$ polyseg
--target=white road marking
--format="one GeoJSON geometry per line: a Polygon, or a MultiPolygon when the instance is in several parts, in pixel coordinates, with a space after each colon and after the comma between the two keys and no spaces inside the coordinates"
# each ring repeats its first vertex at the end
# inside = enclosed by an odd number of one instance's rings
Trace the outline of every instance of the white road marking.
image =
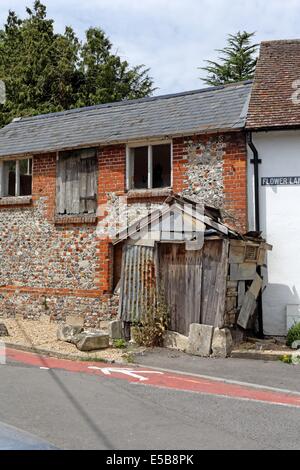
{"type": "Polygon", "coordinates": [[[50,370],[50,368],[46,367],[40,367],[40,370],[50,370]]]}
{"type": "Polygon", "coordinates": [[[116,373],[124,374],[125,375],[135,378],[139,379],[139,381],[146,381],[150,379],[146,377],[145,377],[139,374],[156,374],[163,375],[163,372],[157,371],[148,370],[146,371],[140,370],[142,371],[136,371],[131,369],[125,368],[102,368],[95,366],[89,366],[88,369],[101,371],[104,375],[110,375],[115,372],[116,373]]]}

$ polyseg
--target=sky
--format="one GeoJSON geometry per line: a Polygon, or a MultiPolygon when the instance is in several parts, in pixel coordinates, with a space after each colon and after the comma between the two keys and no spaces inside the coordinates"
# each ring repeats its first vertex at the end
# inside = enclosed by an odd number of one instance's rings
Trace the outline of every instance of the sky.
{"type": "MultiPolygon", "coordinates": [[[[82,40],[85,32],[91,26],[102,28],[110,38],[115,51],[132,65],[143,64],[150,68],[150,73],[157,88],[155,95],[179,92],[205,87],[200,78],[205,73],[197,68],[205,65],[206,58],[212,60],[218,58],[215,49],[223,48],[228,34],[233,34],[240,30],[256,31],[256,42],[266,40],[300,38],[300,0],[124,0],[43,0],[48,10],[48,16],[54,19],[56,32],[63,32],[66,25],[71,25],[82,40]]],[[[0,0],[0,28],[4,24],[9,9],[13,10],[23,18],[26,6],[32,6],[34,0],[0,0]]]]}

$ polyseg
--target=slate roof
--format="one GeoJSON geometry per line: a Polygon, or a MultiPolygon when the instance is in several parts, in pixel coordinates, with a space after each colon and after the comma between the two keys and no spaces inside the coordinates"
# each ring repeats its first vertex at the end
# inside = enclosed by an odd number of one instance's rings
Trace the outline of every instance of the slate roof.
{"type": "Polygon", "coordinates": [[[48,114],[16,120],[0,130],[0,156],[40,153],[65,149],[103,144],[118,143],[147,138],[175,137],[181,135],[187,135],[204,132],[236,130],[244,127],[246,118],[251,89],[251,81],[237,84],[210,88],[175,94],[107,104],[57,113],[48,114]]]}
{"type": "Polygon", "coordinates": [[[276,129],[300,126],[300,93],[294,93],[300,89],[300,39],[297,40],[283,40],[262,42],[253,85],[246,128],[251,129],[276,129]],[[295,94],[296,101],[294,103],[291,95],[295,94]]]}

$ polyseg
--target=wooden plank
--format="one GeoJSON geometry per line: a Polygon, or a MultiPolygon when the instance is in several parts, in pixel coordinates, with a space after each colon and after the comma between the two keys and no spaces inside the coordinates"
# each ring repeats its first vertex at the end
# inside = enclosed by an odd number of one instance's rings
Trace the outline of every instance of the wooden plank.
{"type": "Polygon", "coordinates": [[[87,160],[87,211],[88,213],[92,213],[96,212],[97,200],[96,201],[97,189],[97,172],[96,163],[97,163],[95,158],[92,158],[87,160]]]}
{"type": "Polygon", "coordinates": [[[224,326],[225,316],[225,310],[226,288],[226,280],[228,269],[228,262],[229,240],[224,239],[222,243],[222,252],[221,259],[218,266],[217,273],[217,278],[215,295],[218,300],[217,303],[217,307],[215,321],[215,326],[221,328],[224,326]]]}
{"type": "MultiPolygon", "coordinates": [[[[218,310],[219,295],[222,287],[218,287],[219,279],[219,267],[223,261],[223,240],[213,241],[207,240],[204,245],[203,252],[202,298],[201,313],[201,323],[213,326],[215,327],[216,317],[218,310]]],[[[224,307],[225,305],[226,279],[226,274],[224,277],[224,307]]],[[[228,258],[228,251],[226,256],[228,258]]]]}
{"type": "Polygon", "coordinates": [[[73,183],[72,179],[73,173],[74,159],[72,158],[67,158],[66,161],[66,169],[65,198],[65,202],[66,214],[72,214],[72,208],[73,188],[73,183]]]}
{"type": "Polygon", "coordinates": [[[187,252],[183,244],[177,244],[161,244],[159,248],[160,276],[160,283],[163,287],[170,310],[170,328],[174,331],[184,334],[188,334],[190,324],[194,322],[200,323],[201,295],[201,280],[202,268],[201,264],[202,256],[201,251],[195,251],[187,252]]]}
{"type": "Polygon", "coordinates": [[[253,294],[249,291],[248,291],[245,296],[237,322],[239,326],[240,326],[244,329],[247,329],[247,326],[250,319],[254,313],[257,305],[256,300],[253,294]]]}
{"type": "Polygon", "coordinates": [[[72,168],[72,194],[71,209],[71,213],[74,214],[79,214],[80,212],[80,193],[79,180],[80,160],[79,158],[75,158],[73,159],[72,168]]]}
{"type": "Polygon", "coordinates": [[[233,263],[231,264],[230,265],[230,280],[235,281],[249,280],[253,280],[255,278],[256,274],[256,270],[257,266],[256,263],[245,263],[237,264],[233,263]]]}
{"type": "Polygon", "coordinates": [[[57,167],[56,190],[56,210],[58,214],[64,214],[66,211],[66,199],[65,201],[66,195],[66,160],[61,158],[60,158],[57,163],[57,167]]]}
{"type": "Polygon", "coordinates": [[[243,240],[239,240],[231,239],[230,242],[230,246],[237,246],[242,247],[240,246],[244,247],[246,246],[246,242],[243,240]]]}
{"type": "Polygon", "coordinates": [[[80,163],[79,182],[80,203],[80,213],[84,213],[87,212],[87,199],[86,201],[87,193],[87,161],[86,159],[82,159],[80,163]]]}
{"type": "Polygon", "coordinates": [[[255,277],[255,278],[251,285],[249,290],[253,295],[255,298],[256,300],[258,296],[263,284],[263,280],[257,273],[255,277]]]}
{"type": "Polygon", "coordinates": [[[241,245],[231,245],[230,243],[229,256],[229,262],[232,263],[242,263],[244,262],[245,254],[245,246],[241,245]]]}

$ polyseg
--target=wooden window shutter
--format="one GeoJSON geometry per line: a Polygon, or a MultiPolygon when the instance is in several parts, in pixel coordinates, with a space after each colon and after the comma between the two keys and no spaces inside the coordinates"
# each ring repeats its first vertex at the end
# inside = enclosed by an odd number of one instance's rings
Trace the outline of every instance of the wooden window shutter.
{"type": "Polygon", "coordinates": [[[56,190],[56,212],[59,214],[65,214],[66,212],[66,159],[62,158],[58,158],[60,159],[57,162],[57,167],[56,190]]]}
{"type": "Polygon", "coordinates": [[[66,152],[61,155],[57,163],[57,184],[56,209],[58,214],[66,214],[71,215],[89,213],[95,213],[97,208],[97,164],[96,153],[94,149],[87,149],[73,152],[66,152]]]}
{"type": "Polygon", "coordinates": [[[95,157],[91,158],[82,158],[80,162],[79,193],[80,191],[80,213],[95,213],[97,208],[97,161],[95,157]]]}

